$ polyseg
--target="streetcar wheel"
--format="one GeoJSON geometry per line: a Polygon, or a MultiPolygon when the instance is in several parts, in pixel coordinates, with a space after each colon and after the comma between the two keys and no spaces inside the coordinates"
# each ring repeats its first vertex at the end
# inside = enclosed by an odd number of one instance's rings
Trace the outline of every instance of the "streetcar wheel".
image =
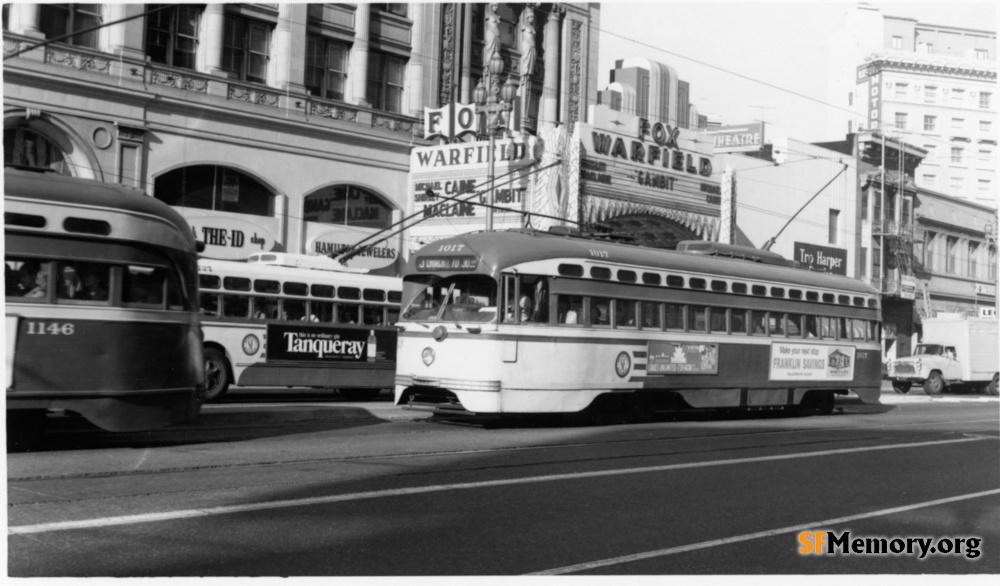
{"type": "Polygon", "coordinates": [[[343,389],[339,389],[340,394],[346,398],[353,401],[368,401],[377,397],[380,393],[382,389],[356,388],[347,388],[343,389]]]}
{"type": "Polygon", "coordinates": [[[893,381],[892,386],[896,393],[901,394],[906,394],[911,390],[912,383],[903,381],[893,381]]]}
{"type": "Polygon", "coordinates": [[[205,401],[208,402],[216,400],[225,394],[230,384],[230,376],[227,362],[222,352],[214,348],[206,348],[204,352],[206,387],[207,387],[205,401]]]}
{"type": "Polygon", "coordinates": [[[935,372],[930,374],[923,384],[923,389],[926,395],[932,396],[935,395],[939,395],[943,390],[945,386],[944,380],[939,373],[935,372]]]}
{"type": "Polygon", "coordinates": [[[1000,375],[995,374],[991,381],[984,387],[985,394],[992,396],[997,396],[1000,394],[1000,390],[998,390],[998,378],[1000,375]]]}

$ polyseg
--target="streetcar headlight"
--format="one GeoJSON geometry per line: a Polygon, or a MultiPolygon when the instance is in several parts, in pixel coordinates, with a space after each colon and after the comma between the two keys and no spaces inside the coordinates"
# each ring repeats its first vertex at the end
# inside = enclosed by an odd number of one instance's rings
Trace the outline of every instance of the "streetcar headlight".
{"type": "Polygon", "coordinates": [[[435,353],[432,348],[428,347],[423,349],[421,356],[423,361],[426,366],[430,366],[434,362],[435,358],[435,353]]]}

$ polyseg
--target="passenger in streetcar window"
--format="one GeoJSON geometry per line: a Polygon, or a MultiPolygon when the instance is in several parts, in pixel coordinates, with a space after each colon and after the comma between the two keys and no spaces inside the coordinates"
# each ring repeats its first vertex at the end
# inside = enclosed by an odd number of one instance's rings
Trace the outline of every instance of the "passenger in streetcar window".
{"type": "Polygon", "coordinates": [[[547,278],[541,277],[535,287],[534,300],[534,311],[530,321],[538,323],[544,323],[548,322],[548,301],[547,278]]]}
{"type": "Polygon", "coordinates": [[[610,325],[610,299],[606,298],[595,298],[597,297],[591,299],[591,312],[590,321],[591,325],[602,326],[610,325]]]}
{"type": "Polygon", "coordinates": [[[36,261],[25,261],[17,271],[16,282],[16,287],[13,288],[12,295],[17,296],[26,296],[31,291],[36,288],[36,282],[40,269],[40,264],[36,261]]]}
{"type": "Polygon", "coordinates": [[[652,302],[641,302],[642,322],[642,328],[645,329],[657,330],[661,329],[660,324],[660,319],[659,304],[652,302]]]}
{"type": "Polygon", "coordinates": [[[82,283],[74,298],[89,301],[108,301],[108,285],[109,267],[105,265],[100,265],[89,263],[79,266],[79,271],[82,283]]]}
{"type": "Polygon", "coordinates": [[[57,297],[60,299],[72,299],[76,298],[81,289],[81,281],[79,272],[76,266],[65,263],[60,263],[57,274],[61,276],[57,290],[57,297]]]}
{"type": "Polygon", "coordinates": [[[310,314],[309,321],[324,323],[329,323],[334,321],[334,306],[333,302],[319,301],[310,301],[310,314]]]}
{"type": "MultiPolygon", "coordinates": [[[[36,264],[39,268],[35,270],[33,283],[33,287],[25,294],[25,297],[30,298],[42,298],[47,297],[48,277],[47,265],[45,269],[36,264]]],[[[25,266],[29,264],[27,262],[25,266]]]]}
{"type": "Polygon", "coordinates": [[[818,338],[818,328],[817,317],[812,315],[806,315],[806,338],[818,338]]]}
{"type": "Polygon", "coordinates": [[[751,321],[752,333],[755,335],[766,335],[765,323],[766,313],[761,311],[751,311],[751,321]]]}

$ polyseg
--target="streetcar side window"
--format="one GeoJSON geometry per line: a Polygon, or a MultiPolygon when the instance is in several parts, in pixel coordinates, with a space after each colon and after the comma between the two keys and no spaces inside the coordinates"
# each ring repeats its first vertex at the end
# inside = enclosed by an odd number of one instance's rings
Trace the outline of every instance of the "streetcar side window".
{"type": "Polygon", "coordinates": [[[768,323],[769,327],[769,334],[772,335],[783,336],[785,331],[784,328],[784,314],[777,312],[771,312],[769,315],[769,319],[768,323]]]}
{"type": "Polygon", "coordinates": [[[640,303],[642,319],[641,325],[643,329],[658,330],[662,330],[662,320],[659,303],[645,301],[640,303]]]}
{"type": "Polygon", "coordinates": [[[709,324],[710,332],[727,333],[727,309],[716,307],[712,307],[708,308],[709,314],[709,324]]]}
{"type": "Polygon", "coordinates": [[[705,332],[707,325],[707,317],[708,307],[692,305],[688,307],[688,316],[687,327],[688,331],[697,332],[705,332]]]}
{"type": "Polygon", "coordinates": [[[802,315],[789,313],[786,317],[786,329],[788,337],[802,337],[801,322],[802,324],[802,315]]]}
{"type": "Polygon", "coordinates": [[[747,334],[747,312],[743,309],[730,309],[730,315],[731,333],[736,334],[747,334]]]}
{"type": "Polygon", "coordinates": [[[614,302],[615,322],[616,327],[621,328],[636,328],[636,301],[616,299],[614,302]]]}
{"type": "Polygon", "coordinates": [[[665,315],[666,329],[671,330],[684,330],[684,305],[668,303],[665,306],[665,315]]]}
{"type": "Polygon", "coordinates": [[[5,292],[7,297],[20,297],[27,300],[42,301],[47,301],[49,296],[49,263],[35,259],[6,257],[5,266],[5,292]]]}
{"type": "Polygon", "coordinates": [[[590,324],[593,326],[609,326],[611,322],[611,298],[594,297],[590,299],[590,324]]]}
{"type": "Polygon", "coordinates": [[[103,263],[73,261],[73,262],[60,262],[58,273],[60,281],[57,291],[57,295],[60,300],[84,301],[105,304],[110,301],[110,285],[111,265],[103,263]]]}
{"type": "Polygon", "coordinates": [[[766,322],[766,312],[755,310],[751,310],[750,325],[752,335],[767,335],[766,322]]]}
{"type": "Polygon", "coordinates": [[[584,324],[583,315],[584,304],[582,296],[564,295],[557,295],[557,304],[558,320],[560,324],[573,325],[580,325],[584,324]]]}

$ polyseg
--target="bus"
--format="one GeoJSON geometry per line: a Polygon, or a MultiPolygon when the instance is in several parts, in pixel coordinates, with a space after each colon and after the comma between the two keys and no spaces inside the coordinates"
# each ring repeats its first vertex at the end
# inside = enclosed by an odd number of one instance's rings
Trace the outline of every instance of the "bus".
{"type": "Polygon", "coordinates": [[[200,259],[198,264],[207,392],[206,401],[218,400],[232,386],[336,388],[340,394],[355,400],[368,400],[393,387],[397,330],[393,325],[398,319],[402,288],[401,279],[341,268],[331,258],[281,253],[255,253],[246,262],[200,259]]]}
{"type": "Polygon", "coordinates": [[[79,415],[100,428],[111,431],[147,430],[195,419],[199,414],[205,390],[198,308],[197,271],[198,245],[188,224],[174,209],[134,188],[8,166],[4,182],[7,417],[9,428],[22,432],[40,431],[51,414],[79,415]]]}
{"type": "Polygon", "coordinates": [[[405,270],[394,399],[398,405],[444,414],[483,415],[576,413],[580,414],[621,413],[629,417],[690,408],[724,410],[780,410],[810,413],[832,413],[835,395],[853,392],[864,402],[878,403],[881,383],[879,294],[872,287],[851,278],[801,269],[774,252],[704,241],[682,241],[675,250],[652,249],[585,235],[570,229],[542,231],[521,229],[467,234],[432,242],[412,255],[405,270]]]}

